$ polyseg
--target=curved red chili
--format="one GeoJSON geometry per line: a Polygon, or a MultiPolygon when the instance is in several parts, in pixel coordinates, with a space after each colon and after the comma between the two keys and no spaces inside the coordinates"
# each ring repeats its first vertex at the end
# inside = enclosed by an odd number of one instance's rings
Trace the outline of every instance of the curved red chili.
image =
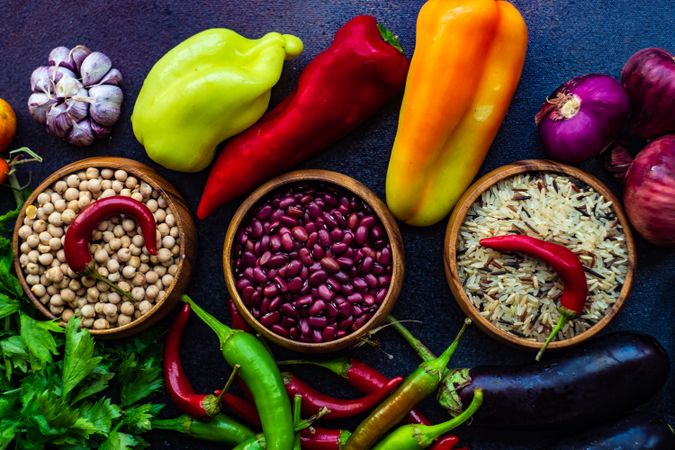
{"type": "Polygon", "coordinates": [[[232,298],[228,298],[227,303],[228,310],[230,314],[231,320],[231,324],[232,328],[237,329],[248,332],[253,332],[252,328],[245,320],[241,315],[234,302],[232,298]]]}
{"type": "Polygon", "coordinates": [[[323,408],[327,408],[328,412],[322,416],[323,419],[334,420],[349,418],[368,411],[372,409],[391,393],[403,381],[403,377],[397,377],[390,380],[380,388],[363,397],[354,399],[339,399],[320,393],[298,377],[291,373],[282,373],[287,394],[292,398],[296,395],[302,396],[302,413],[306,415],[311,415],[318,414],[323,408]]]}
{"type": "Polygon", "coordinates": [[[190,315],[190,305],[184,304],[181,308],[178,315],[170,328],[166,338],[163,366],[165,383],[169,395],[174,404],[182,411],[195,418],[202,419],[209,419],[220,412],[220,403],[217,397],[211,394],[196,394],[183,369],[180,358],[180,350],[183,333],[190,315]]]}
{"type": "Polygon", "coordinates": [[[302,450],[341,450],[351,434],[348,430],[328,429],[313,426],[311,427],[300,431],[301,445],[302,450]]]}
{"type": "Polygon", "coordinates": [[[455,449],[455,447],[459,442],[459,438],[454,435],[449,435],[438,440],[431,448],[431,450],[451,450],[455,449]]]}
{"type": "Polygon", "coordinates": [[[564,284],[559,310],[560,314],[560,319],[536,356],[538,362],[548,345],[567,322],[583,312],[588,292],[587,283],[584,268],[579,259],[571,250],[564,246],[523,235],[504,235],[481,239],[479,242],[482,246],[502,251],[514,251],[524,253],[542,260],[552,267],[560,277],[564,284]]]}
{"type": "Polygon", "coordinates": [[[89,248],[92,233],[99,223],[112,216],[123,214],[132,217],[141,228],[146,247],[153,256],[157,253],[156,242],[156,223],[152,212],[142,203],[132,198],[123,196],[112,196],[97,200],[79,213],[67,229],[64,241],[64,251],[67,264],[74,271],[78,273],[84,272],[92,258],[89,248]]]}

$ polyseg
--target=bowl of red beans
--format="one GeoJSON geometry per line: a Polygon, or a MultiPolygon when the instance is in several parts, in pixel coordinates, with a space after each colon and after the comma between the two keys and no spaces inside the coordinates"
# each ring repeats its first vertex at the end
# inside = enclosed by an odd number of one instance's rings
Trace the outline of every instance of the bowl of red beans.
{"type": "Polygon", "coordinates": [[[285,174],[270,181],[256,190],[241,204],[228,227],[223,253],[224,275],[229,292],[243,318],[257,331],[269,340],[292,350],[314,353],[339,350],[357,344],[390,313],[400,292],[404,273],[403,250],[400,232],[395,220],[383,202],[363,184],[343,174],[324,170],[302,170],[285,174]]]}

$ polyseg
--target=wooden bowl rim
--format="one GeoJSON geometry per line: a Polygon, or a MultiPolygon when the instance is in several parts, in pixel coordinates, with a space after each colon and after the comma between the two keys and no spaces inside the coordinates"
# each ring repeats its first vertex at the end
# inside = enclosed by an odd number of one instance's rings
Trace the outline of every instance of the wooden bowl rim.
{"type": "Polygon", "coordinates": [[[624,283],[617,299],[602,318],[588,329],[570,338],[552,342],[548,348],[554,350],[574,346],[590,338],[598,333],[618,314],[628,297],[632,287],[636,263],[636,253],[635,244],[629,223],[623,211],[619,200],[604,183],[592,175],[578,168],[548,160],[533,160],[519,161],[496,168],[483,176],[471,185],[458,201],[449,220],[444,241],[444,258],[446,278],[456,300],[463,312],[469,316],[482,330],[492,337],[516,347],[538,350],[542,344],[525,338],[521,338],[499,328],[479,314],[464,291],[457,269],[456,246],[459,231],[471,206],[484,192],[495,184],[509,177],[528,172],[547,172],[560,173],[577,179],[589,185],[604,197],[612,202],[612,208],[622,226],[626,240],[627,254],[627,271],[624,283]]]}
{"type": "Polygon", "coordinates": [[[367,186],[355,179],[337,172],[318,169],[306,169],[286,173],[267,182],[251,193],[240,205],[231,220],[226,232],[223,250],[223,271],[228,290],[239,312],[250,325],[266,338],[281,346],[295,351],[311,353],[330,352],[340,350],[353,345],[374,327],[383,321],[391,311],[400,293],[404,272],[404,257],[402,239],[397,223],[382,200],[377,197],[367,186]],[[381,221],[389,239],[392,251],[392,274],[389,289],[385,298],[371,319],[358,330],[334,341],[319,343],[304,343],[280,336],[262,325],[247,308],[238,292],[231,262],[231,255],[236,234],[242,222],[257,203],[271,192],[284,186],[304,182],[322,182],[334,185],[356,195],[370,206],[381,221]]]}
{"type": "MultiPolygon", "coordinates": [[[[19,260],[19,243],[18,230],[23,225],[26,207],[35,203],[38,195],[57,181],[65,176],[90,167],[100,168],[121,169],[133,175],[141,181],[146,182],[166,198],[169,206],[173,211],[177,211],[176,204],[171,196],[166,194],[165,190],[154,178],[157,174],[164,182],[169,183],[156,170],[145,164],[128,158],[109,156],[98,156],[82,159],[68,164],[53,172],[42,181],[32,192],[23,205],[15,224],[12,243],[14,254],[14,264],[16,273],[26,295],[38,310],[49,319],[56,319],[57,317],[39,301],[28,287],[19,260]]],[[[146,321],[165,305],[177,283],[178,276],[182,271],[185,258],[181,256],[179,260],[177,273],[170,287],[166,289],[164,298],[155,304],[151,310],[147,313],[125,325],[118,327],[101,330],[89,329],[90,334],[101,337],[112,338],[119,334],[121,338],[128,336],[132,330],[146,321]]],[[[185,226],[179,214],[174,214],[179,232],[180,242],[180,255],[186,255],[185,226]]],[[[59,324],[65,327],[65,323],[61,320],[59,324]]],[[[183,200],[177,190],[178,199],[183,200]]]]}

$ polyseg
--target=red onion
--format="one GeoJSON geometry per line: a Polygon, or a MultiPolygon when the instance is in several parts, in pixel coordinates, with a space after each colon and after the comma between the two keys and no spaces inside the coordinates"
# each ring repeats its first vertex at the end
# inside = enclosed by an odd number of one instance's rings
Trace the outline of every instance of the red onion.
{"type": "Polygon", "coordinates": [[[624,201],[626,211],[631,222],[640,235],[652,243],[663,246],[675,246],[675,133],[661,137],[655,140],[648,145],[638,154],[629,168],[625,176],[624,201]]]}
{"type": "Polygon", "coordinates": [[[629,111],[629,100],[620,83],[607,75],[591,74],[572,79],[557,88],[542,106],[541,110],[535,117],[543,147],[552,158],[564,162],[575,163],[583,161],[595,156],[612,143],[628,117],[629,111]]]}
{"type": "Polygon", "coordinates": [[[632,134],[641,138],[650,139],[675,131],[675,61],[670,53],[665,50],[657,48],[646,48],[635,53],[626,63],[621,74],[624,88],[629,97],[633,114],[630,127],[632,134]]]}

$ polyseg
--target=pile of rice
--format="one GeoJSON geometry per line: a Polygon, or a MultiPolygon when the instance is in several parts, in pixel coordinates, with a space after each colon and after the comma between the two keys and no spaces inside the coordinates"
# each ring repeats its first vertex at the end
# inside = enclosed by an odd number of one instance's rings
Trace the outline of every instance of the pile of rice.
{"type": "Polygon", "coordinates": [[[612,203],[592,188],[579,180],[562,174],[542,172],[512,176],[498,183],[483,193],[471,207],[460,230],[457,245],[457,257],[459,276],[471,301],[481,314],[499,328],[522,338],[544,341],[559,318],[558,306],[563,287],[562,282],[552,268],[540,260],[518,253],[504,253],[479,246],[479,240],[486,237],[509,234],[521,234],[564,245],[578,255],[585,269],[589,292],[583,314],[568,323],[558,335],[557,339],[569,338],[588,329],[602,318],[618,298],[628,270],[627,251],[624,232],[612,208],[612,203]]]}

